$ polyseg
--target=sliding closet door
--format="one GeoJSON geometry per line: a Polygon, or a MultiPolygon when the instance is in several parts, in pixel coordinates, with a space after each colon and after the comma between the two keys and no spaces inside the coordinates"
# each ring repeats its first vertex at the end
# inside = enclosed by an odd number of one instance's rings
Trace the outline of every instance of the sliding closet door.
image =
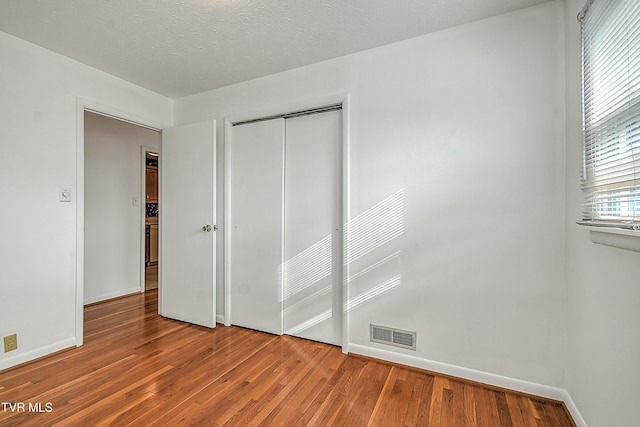
{"type": "Polygon", "coordinates": [[[335,111],[294,118],[286,119],[285,202],[285,299],[284,326],[286,334],[337,345],[341,345],[341,294],[342,184],[341,179],[342,173],[341,148],[342,134],[341,111],[335,111]]]}
{"type": "Polygon", "coordinates": [[[230,176],[229,245],[229,259],[230,320],[231,324],[282,335],[282,274],[283,252],[283,194],[284,118],[233,127],[230,149],[230,176]]]}

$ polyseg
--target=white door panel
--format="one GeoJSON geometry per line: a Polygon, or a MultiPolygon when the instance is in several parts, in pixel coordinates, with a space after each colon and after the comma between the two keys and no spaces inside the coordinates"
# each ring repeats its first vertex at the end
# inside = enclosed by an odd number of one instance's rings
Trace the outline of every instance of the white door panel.
{"type": "Polygon", "coordinates": [[[278,119],[233,127],[230,149],[229,222],[229,269],[228,274],[230,298],[230,324],[282,335],[283,196],[283,157],[284,119],[278,119]]]}
{"type": "Polygon", "coordinates": [[[216,323],[215,254],[215,154],[216,150],[215,121],[211,120],[163,130],[160,172],[161,183],[160,226],[160,291],[159,311],[162,316],[214,328],[216,323]],[[202,230],[208,225],[212,227],[211,231],[202,230]]]}
{"type": "Polygon", "coordinates": [[[341,249],[342,181],[341,145],[342,137],[341,110],[286,120],[285,197],[285,270],[284,333],[291,335],[337,345],[341,345],[341,249]]]}

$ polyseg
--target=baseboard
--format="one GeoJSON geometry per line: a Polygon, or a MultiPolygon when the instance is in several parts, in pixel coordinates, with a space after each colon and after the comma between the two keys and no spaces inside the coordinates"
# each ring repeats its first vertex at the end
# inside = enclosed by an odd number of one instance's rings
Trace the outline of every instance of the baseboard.
{"type": "Polygon", "coordinates": [[[568,391],[564,390],[565,394],[565,398],[563,400],[566,407],[574,421],[577,427],[588,427],[584,419],[578,409],[575,403],[571,397],[568,391]]]}
{"type": "Polygon", "coordinates": [[[563,401],[567,392],[563,389],[520,380],[512,378],[448,364],[399,353],[356,344],[349,344],[349,353],[353,353],[427,370],[442,374],[461,378],[498,387],[547,398],[560,401],[563,401]]]}
{"type": "Polygon", "coordinates": [[[93,297],[84,299],[84,305],[92,304],[94,303],[103,301],[119,297],[136,293],[140,293],[140,286],[132,288],[121,290],[114,292],[103,294],[93,297]]]}
{"type": "Polygon", "coordinates": [[[216,316],[216,323],[219,323],[224,324],[224,315],[218,314],[216,316]]]}
{"type": "Polygon", "coordinates": [[[76,346],[76,342],[75,338],[70,338],[65,340],[40,348],[15,355],[15,356],[0,360],[0,371],[40,358],[65,349],[76,346]]]}

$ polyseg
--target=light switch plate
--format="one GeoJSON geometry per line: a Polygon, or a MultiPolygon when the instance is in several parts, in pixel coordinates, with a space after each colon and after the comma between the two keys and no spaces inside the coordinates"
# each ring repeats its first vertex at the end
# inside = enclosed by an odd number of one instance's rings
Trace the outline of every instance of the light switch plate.
{"type": "Polygon", "coordinates": [[[71,187],[65,187],[61,186],[59,189],[59,201],[62,202],[71,202],[72,198],[71,187]]]}

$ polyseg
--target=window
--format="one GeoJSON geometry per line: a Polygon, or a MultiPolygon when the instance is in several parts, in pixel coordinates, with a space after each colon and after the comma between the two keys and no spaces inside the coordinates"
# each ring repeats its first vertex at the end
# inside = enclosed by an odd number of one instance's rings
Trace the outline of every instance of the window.
{"type": "Polygon", "coordinates": [[[589,2],[579,16],[582,38],[583,151],[584,156],[582,182],[584,197],[582,224],[636,229],[640,228],[640,0],[594,0],[589,2]]]}

